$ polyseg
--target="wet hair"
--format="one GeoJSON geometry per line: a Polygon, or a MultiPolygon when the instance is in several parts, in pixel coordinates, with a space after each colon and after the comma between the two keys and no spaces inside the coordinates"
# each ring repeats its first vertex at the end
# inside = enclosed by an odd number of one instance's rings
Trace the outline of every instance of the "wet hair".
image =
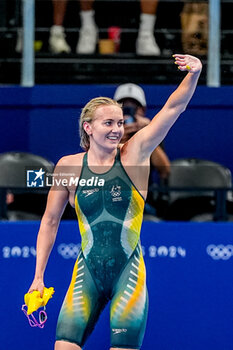
{"type": "Polygon", "coordinates": [[[86,104],[82,110],[80,117],[79,124],[80,145],[86,152],[89,149],[90,145],[90,141],[89,136],[86,132],[83,127],[83,124],[85,121],[90,123],[92,122],[94,118],[94,114],[97,108],[101,106],[106,106],[110,105],[115,106],[122,107],[121,104],[114,100],[110,98],[106,97],[98,97],[92,99],[86,104]]]}

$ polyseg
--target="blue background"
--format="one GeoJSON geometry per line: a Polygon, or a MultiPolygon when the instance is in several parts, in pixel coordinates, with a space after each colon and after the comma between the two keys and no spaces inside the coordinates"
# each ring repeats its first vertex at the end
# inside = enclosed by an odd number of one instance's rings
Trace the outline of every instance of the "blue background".
{"type": "MultiPolygon", "coordinates": [[[[64,155],[75,153],[79,151],[78,120],[81,109],[92,97],[103,96],[113,97],[116,85],[63,85],[47,86],[36,86],[32,88],[26,88],[10,86],[0,88],[0,152],[13,151],[22,151],[31,152],[46,157],[55,162],[64,155]]],[[[218,162],[228,167],[233,171],[233,160],[232,156],[233,144],[233,87],[229,86],[218,88],[210,88],[199,85],[187,109],[171,129],[165,140],[165,148],[170,160],[183,157],[190,157],[207,159],[218,162]]],[[[162,107],[176,86],[162,86],[142,85],[145,91],[148,105],[147,115],[150,119],[162,107]]]]}
{"type": "MultiPolygon", "coordinates": [[[[163,350],[233,350],[233,273],[233,258],[214,260],[207,252],[207,245],[233,245],[232,231],[233,223],[156,223],[144,222],[142,229],[142,244],[144,248],[147,271],[147,281],[149,293],[149,315],[146,333],[142,350],[150,350],[154,349],[163,350]]],[[[32,282],[35,264],[35,245],[39,222],[0,223],[1,244],[0,253],[0,270],[1,280],[0,293],[1,297],[0,340],[1,348],[5,350],[17,349],[22,350],[52,350],[54,341],[56,321],[61,304],[70,280],[74,262],[77,252],[76,245],[80,242],[77,222],[69,221],[62,221],[60,226],[56,242],[46,270],[45,281],[47,287],[54,286],[56,292],[47,305],[48,320],[43,330],[31,328],[20,308],[23,302],[23,297],[32,282]],[[61,247],[68,247],[70,254],[60,255],[61,247]]],[[[86,349],[104,350],[109,348],[109,334],[108,309],[106,309],[87,344],[86,349]]]]}

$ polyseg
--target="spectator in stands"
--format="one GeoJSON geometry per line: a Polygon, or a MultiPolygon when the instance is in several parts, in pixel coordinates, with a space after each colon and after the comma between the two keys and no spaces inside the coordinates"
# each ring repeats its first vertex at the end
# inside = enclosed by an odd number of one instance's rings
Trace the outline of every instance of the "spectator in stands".
{"type": "MultiPolygon", "coordinates": [[[[127,141],[131,137],[139,130],[149,124],[150,119],[146,118],[146,107],[147,105],[144,91],[140,86],[132,83],[127,83],[119,86],[116,90],[113,98],[118,102],[122,103],[123,109],[123,113],[125,121],[125,131],[122,140],[123,143],[127,141]]],[[[160,182],[163,184],[168,182],[170,171],[170,160],[161,146],[158,146],[152,153],[150,158],[151,162],[151,175],[149,181],[149,190],[147,200],[147,204],[145,212],[148,213],[155,214],[155,208],[156,204],[154,200],[155,196],[150,191],[154,181],[153,176],[154,171],[158,172],[160,178],[160,182]]],[[[161,197],[158,198],[161,204],[161,197]]]]}
{"type": "Polygon", "coordinates": [[[156,15],[158,3],[158,0],[150,0],[152,1],[144,0],[140,0],[141,9],[140,20],[138,36],[136,43],[136,53],[143,56],[146,55],[159,56],[161,52],[159,47],[155,39],[154,34],[154,28],[156,19],[156,15]]]}
{"type": "MultiPolygon", "coordinates": [[[[147,55],[160,56],[160,50],[156,42],[154,35],[154,27],[156,19],[156,13],[158,0],[141,0],[141,10],[138,37],[136,43],[136,53],[140,55],[147,55]]],[[[98,38],[98,29],[95,20],[95,13],[93,9],[93,4],[94,0],[80,0],[80,10],[81,26],[79,34],[79,39],[76,48],[76,54],[93,54],[95,51],[98,38]]],[[[70,53],[71,49],[66,40],[64,30],[63,24],[68,0],[53,0],[53,9],[54,7],[53,21],[54,25],[50,29],[49,45],[51,52],[55,54],[64,53],[70,53]]]]}

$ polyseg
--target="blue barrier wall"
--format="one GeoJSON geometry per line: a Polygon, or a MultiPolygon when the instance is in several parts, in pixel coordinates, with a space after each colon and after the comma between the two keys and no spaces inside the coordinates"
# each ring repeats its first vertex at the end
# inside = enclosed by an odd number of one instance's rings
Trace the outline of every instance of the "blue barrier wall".
{"type": "MultiPolygon", "coordinates": [[[[44,156],[55,162],[62,156],[80,151],[78,132],[78,119],[81,109],[90,98],[98,96],[113,96],[116,85],[73,85],[64,86],[36,86],[32,88],[10,87],[0,87],[0,152],[13,151],[25,151],[44,156]]],[[[233,170],[233,161],[232,157],[233,143],[232,133],[233,127],[233,87],[209,88],[199,85],[187,110],[176,123],[167,136],[165,142],[165,147],[170,159],[185,157],[194,157],[207,159],[219,162],[233,170]]],[[[148,105],[147,115],[151,118],[160,109],[175,87],[171,86],[154,86],[144,85],[144,89],[146,94],[148,105]]]]}
{"type": "MultiPolygon", "coordinates": [[[[147,276],[150,305],[147,329],[142,350],[208,350],[232,350],[233,308],[233,241],[232,237],[233,224],[227,223],[156,223],[144,222],[142,229],[142,242],[147,270],[147,276]]],[[[58,235],[47,269],[45,279],[46,286],[55,286],[55,294],[47,305],[48,320],[43,330],[30,328],[24,315],[20,310],[23,300],[23,296],[31,283],[34,271],[36,234],[39,227],[39,222],[15,223],[6,223],[0,222],[0,229],[1,238],[0,245],[0,270],[1,280],[0,291],[1,295],[0,340],[1,348],[5,350],[17,349],[22,350],[52,350],[57,316],[70,279],[73,266],[79,247],[79,234],[77,222],[61,222],[58,235]]],[[[95,349],[100,350],[108,349],[109,343],[108,309],[106,309],[86,346],[87,350],[95,349]]]]}

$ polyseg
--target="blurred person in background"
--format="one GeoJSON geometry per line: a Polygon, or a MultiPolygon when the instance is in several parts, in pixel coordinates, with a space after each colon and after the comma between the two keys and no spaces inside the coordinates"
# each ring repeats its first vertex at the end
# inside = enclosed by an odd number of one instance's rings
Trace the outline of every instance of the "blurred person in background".
{"type": "MultiPolygon", "coordinates": [[[[116,101],[122,103],[124,119],[125,119],[124,130],[124,135],[121,141],[124,143],[130,139],[135,133],[150,123],[150,119],[146,117],[146,108],[147,106],[145,94],[142,88],[138,85],[131,83],[127,83],[118,86],[113,97],[116,101]]],[[[162,207],[158,208],[158,206],[165,205],[164,201],[166,196],[154,192],[156,179],[155,172],[159,174],[159,183],[162,185],[167,185],[169,177],[171,164],[167,155],[160,144],[152,153],[150,159],[150,164],[151,168],[149,180],[149,187],[146,205],[145,208],[145,214],[150,214],[155,215],[159,214],[161,215],[163,211],[162,207]]]]}

